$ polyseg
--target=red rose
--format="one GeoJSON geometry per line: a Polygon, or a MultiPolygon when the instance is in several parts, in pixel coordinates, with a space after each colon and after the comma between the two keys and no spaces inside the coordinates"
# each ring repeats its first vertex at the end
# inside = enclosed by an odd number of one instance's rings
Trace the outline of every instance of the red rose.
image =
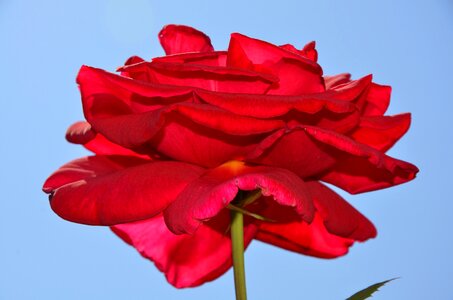
{"type": "Polygon", "coordinates": [[[78,122],[68,129],[67,138],[70,142],[82,144],[97,155],[75,160],[61,167],[44,184],[44,191],[50,194],[51,207],[62,218],[78,223],[112,226],[113,231],[147,258],[151,259],[173,285],[180,287],[196,286],[218,277],[231,267],[231,242],[228,232],[230,203],[240,191],[256,191],[256,200],[242,208],[247,214],[244,230],[246,245],[256,239],[299,253],[326,258],[344,255],[355,241],[364,241],[377,235],[373,224],[338,195],[319,181],[331,183],[353,194],[389,187],[411,180],[418,171],[414,165],[383,154],[409,129],[410,114],[384,116],[390,97],[391,88],[373,83],[371,75],[352,81],[349,74],[323,76],[313,41],[300,50],[290,45],[277,46],[236,33],[232,34],[228,51],[214,51],[208,36],[190,27],[170,25],[161,30],[159,38],[167,56],[154,58],[151,62],[132,56],[120,70],[121,76],[87,66],[82,67],[77,78],[80,87],[84,112],[87,122],[78,122]],[[266,219],[254,218],[253,213],[266,219]]]}

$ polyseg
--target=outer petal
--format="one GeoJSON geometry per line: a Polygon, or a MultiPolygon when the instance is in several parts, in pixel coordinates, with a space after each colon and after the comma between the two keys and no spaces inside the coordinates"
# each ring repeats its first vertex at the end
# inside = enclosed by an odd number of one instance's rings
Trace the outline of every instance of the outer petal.
{"type": "MultiPolygon", "coordinates": [[[[178,288],[193,287],[215,279],[223,274],[232,266],[231,253],[231,242],[228,231],[221,232],[208,225],[201,225],[196,232],[191,235],[176,235],[167,229],[162,216],[157,217],[139,222],[113,226],[112,230],[139,251],[141,255],[153,261],[159,270],[165,273],[167,280],[173,285],[178,288]]],[[[246,248],[256,233],[256,225],[249,224],[244,227],[244,241],[246,248]]]]}
{"type": "Polygon", "coordinates": [[[110,225],[135,221],[151,217],[161,212],[181,191],[191,181],[198,177],[204,170],[193,165],[177,162],[151,161],[132,157],[110,156],[94,156],[75,160],[63,166],[48,178],[44,184],[43,189],[46,193],[50,193],[51,208],[61,217],[74,222],[92,225],[110,225]]]}
{"type": "Polygon", "coordinates": [[[82,66],[77,77],[77,82],[80,87],[85,115],[89,121],[92,111],[107,115],[121,111],[128,110],[136,113],[160,108],[171,103],[187,101],[192,101],[193,88],[179,87],[150,83],[121,76],[99,69],[86,66],[82,66]],[[96,96],[96,100],[92,98],[96,96]]]}
{"type": "Polygon", "coordinates": [[[331,153],[338,152],[333,155],[337,160],[335,166],[320,179],[322,180],[331,183],[351,193],[358,193],[385,188],[403,183],[414,179],[419,168],[409,163],[388,156],[383,153],[363,144],[358,143],[346,137],[333,132],[311,127],[305,127],[306,132],[316,141],[332,147],[331,153]]]}
{"type": "Polygon", "coordinates": [[[358,211],[340,196],[336,193],[324,185],[316,181],[306,182],[309,190],[316,207],[317,212],[321,217],[325,227],[329,233],[340,237],[347,238],[362,242],[377,235],[376,229],[373,224],[358,211]]]}
{"type": "Polygon", "coordinates": [[[356,241],[363,241],[376,236],[376,230],[372,223],[338,195],[320,183],[314,182],[307,182],[307,186],[309,190],[316,208],[315,218],[311,224],[301,221],[296,221],[284,224],[266,223],[261,223],[256,239],[263,241],[288,250],[308,255],[324,258],[333,258],[346,254],[350,246],[356,241]]]}
{"type": "Polygon", "coordinates": [[[286,132],[282,130],[275,133],[262,142],[246,159],[251,162],[285,168],[294,172],[303,178],[314,177],[333,184],[351,193],[357,193],[384,188],[403,183],[413,179],[418,170],[415,166],[409,163],[392,158],[377,150],[366,145],[358,143],[350,138],[332,131],[310,126],[297,126],[286,132]]]}
{"type": "Polygon", "coordinates": [[[392,116],[377,116],[363,117],[361,120],[359,126],[349,135],[358,142],[365,144],[381,151],[385,152],[389,149],[406,133],[409,128],[411,120],[411,115],[408,113],[392,116]]]}
{"type": "Polygon", "coordinates": [[[232,161],[217,168],[209,171],[197,180],[192,182],[170,206],[165,210],[164,214],[165,220],[170,230],[176,233],[192,233],[199,227],[203,220],[207,220],[214,217],[234,199],[239,190],[248,191],[261,189],[263,196],[272,196],[275,201],[282,206],[287,206],[293,208],[296,213],[303,219],[310,222],[313,214],[313,207],[311,201],[307,197],[304,182],[298,178],[295,174],[283,169],[264,167],[260,166],[254,167],[247,166],[240,162],[236,161],[232,161]]]}
{"type": "Polygon", "coordinates": [[[71,125],[68,129],[66,133],[66,139],[70,142],[76,144],[81,144],[87,149],[99,155],[120,155],[135,156],[149,159],[149,155],[140,154],[132,150],[123,147],[108,140],[102,135],[97,133],[93,130],[88,122],[80,121],[71,125]]]}
{"type": "Polygon", "coordinates": [[[261,223],[260,229],[255,238],[263,242],[271,244],[284,249],[307,255],[323,258],[333,258],[344,255],[348,252],[348,248],[353,244],[353,240],[336,236],[331,234],[327,231],[319,214],[315,214],[313,221],[310,224],[302,221],[297,221],[290,223],[261,223]]]}
{"type": "Polygon", "coordinates": [[[253,70],[274,75],[280,79],[278,85],[274,85],[272,90],[269,91],[270,94],[276,94],[295,95],[305,93],[312,93],[324,91],[324,86],[321,67],[313,61],[292,52],[266,42],[250,38],[234,32],[231,36],[228,52],[227,65],[238,68],[253,70]]]}
{"type": "Polygon", "coordinates": [[[166,26],[160,31],[159,36],[159,40],[167,55],[178,53],[193,52],[209,52],[213,50],[210,39],[207,35],[191,27],[182,25],[175,25],[171,24],[166,26]]]}

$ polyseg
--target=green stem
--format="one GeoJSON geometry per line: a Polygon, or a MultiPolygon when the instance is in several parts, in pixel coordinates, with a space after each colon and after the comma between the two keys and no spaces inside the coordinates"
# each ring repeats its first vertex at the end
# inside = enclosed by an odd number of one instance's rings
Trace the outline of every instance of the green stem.
{"type": "Polygon", "coordinates": [[[244,243],[243,220],[243,214],[240,212],[235,210],[231,210],[231,229],[232,251],[233,265],[236,296],[236,300],[247,300],[246,289],[245,277],[244,258],[244,243]]]}

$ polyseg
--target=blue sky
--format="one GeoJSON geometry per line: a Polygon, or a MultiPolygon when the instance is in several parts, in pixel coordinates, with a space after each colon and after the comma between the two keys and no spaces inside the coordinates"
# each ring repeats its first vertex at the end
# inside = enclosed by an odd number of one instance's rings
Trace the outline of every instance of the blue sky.
{"type": "Polygon", "coordinates": [[[0,133],[2,166],[0,172],[2,194],[0,202],[0,299],[214,299],[232,299],[234,294],[232,273],[196,289],[178,290],[169,285],[152,264],[142,258],[105,228],[78,225],[61,220],[50,210],[46,195],[41,192],[42,183],[48,175],[65,162],[86,155],[86,151],[65,141],[64,134],[68,125],[83,118],[75,77],[80,65],[87,64],[112,71],[133,54],[147,59],[163,54],[156,36],[162,26],[169,23],[187,24],[206,32],[217,49],[226,49],[230,32],[239,32],[278,44],[292,43],[300,47],[309,41],[316,39],[320,62],[326,74],[349,72],[356,78],[373,72],[375,82],[393,86],[392,102],[388,113],[413,112],[412,130],[389,152],[393,156],[415,163],[422,171],[412,183],[377,192],[352,196],[342,194],[377,225],[379,236],[374,240],[354,246],[347,256],[334,260],[321,260],[299,255],[257,242],[253,243],[246,254],[247,281],[250,299],[343,299],[363,287],[388,278],[402,277],[381,290],[374,299],[448,299],[452,297],[451,282],[453,275],[453,238],[451,221],[453,210],[451,195],[453,135],[452,131],[453,3],[448,0],[426,1],[272,1],[159,1],[15,1],[1,0],[0,5],[0,60],[3,70],[0,75],[1,88],[0,133]]]}

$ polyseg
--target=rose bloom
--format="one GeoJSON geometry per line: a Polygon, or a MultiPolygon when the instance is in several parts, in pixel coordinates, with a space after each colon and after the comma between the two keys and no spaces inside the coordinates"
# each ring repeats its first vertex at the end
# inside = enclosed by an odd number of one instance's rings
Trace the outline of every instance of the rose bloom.
{"type": "Polygon", "coordinates": [[[74,123],[68,130],[66,137],[72,143],[81,144],[96,154],[66,163],[46,180],[43,189],[50,197],[51,208],[62,218],[76,223],[110,226],[113,232],[153,262],[171,284],[179,288],[196,286],[219,277],[232,266],[231,241],[229,233],[230,209],[240,209],[245,213],[244,238],[246,247],[254,239],[302,254],[323,258],[332,258],[344,255],[356,240],[362,242],[376,236],[376,229],[370,221],[322,182],[334,185],[352,194],[387,188],[413,179],[419,170],[413,165],[384,154],[410,127],[410,114],[383,116],[389,104],[391,87],[373,83],[371,75],[353,81],[348,73],[325,77],[317,61],[317,52],[313,41],[300,50],[289,44],[278,46],[236,33],[232,34],[227,51],[214,51],[208,36],[188,26],[168,25],[158,34],[166,55],[147,61],[135,56],[128,59],[118,75],[83,65],[77,77],[86,121],[74,123]],[[254,200],[238,208],[230,204],[237,193],[253,192],[254,200]]]}

